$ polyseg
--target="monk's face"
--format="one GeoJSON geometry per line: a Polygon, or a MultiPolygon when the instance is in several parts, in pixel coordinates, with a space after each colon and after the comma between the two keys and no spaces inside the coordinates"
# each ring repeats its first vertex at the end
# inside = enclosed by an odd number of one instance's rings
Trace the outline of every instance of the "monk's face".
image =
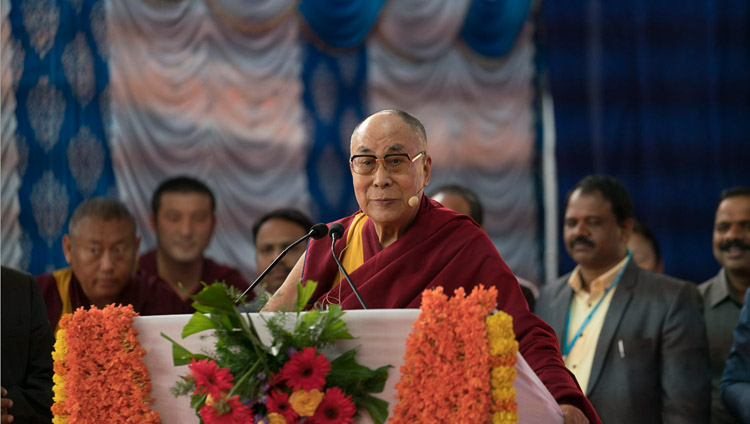
{"type": "MultiPolygon", "coordinates": [[[[409,199],[415,195],[421,200],[422,190],[429,183],[431,167],[431,158],[425,154],[409,164],[402,173],[391,173],[379,161],[374,172],[368,175],[357,174],[352,168],[353,185],[358,204],[362,210],[373,222],[377,229],[384,229],[401,233],[409,226],[415,217],[419,207],[419,203],[413,206],[409,205],[409,199]]],[[[373,155],[380,159],[389,154],[407,153],[411,159],[426,149],[426,143],[422,142],[418,134],[397,115],[386,112],[380,112],[370,117],[362,123],[352,136],[351,143],[351,155],[373,155]]]]}
{"type": "Polygon", "coordinates": [[[215,225],[215,219],[210,196],[204,193],[165,192],[161,195],[159,208],[151,223],[157,237],[157,243],[159,252],[171,261],[179,263],[190,263],[195,261],[202,260],[204,251],[210,242],[215,225]]]}
{"type": "Polygon", "coordinates": [[[79,281],[85,294],[94,305],[102,306],[115,301],[128,283],[131,273],[134,269],[138,247],[140,239],[135,236],[134,228],[129,221],[122,219],[103,220],[95,217],[86,217],[81,220],[71,233],[63,237],[63,248],[66,260],[71,266],[73,272],[79,281]]]}

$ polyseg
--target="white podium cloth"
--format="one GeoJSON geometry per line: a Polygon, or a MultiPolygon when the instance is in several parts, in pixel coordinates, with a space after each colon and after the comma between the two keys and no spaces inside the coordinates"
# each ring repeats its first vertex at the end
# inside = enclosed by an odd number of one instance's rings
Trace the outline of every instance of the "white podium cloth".
{"type": "MultiPolygon", "coordinates": [[[[201,333],[182,339],[181,331],[192,315],[136,317],[133,326],[137,330],[140,343],[148,352],[143,359],[149,370],[152,384],[152,395],[155,399],[154,410],[159,411],[163,424],[187,424],[199,422],[186,397],[176,398],[169,391],[180,376],[189,373],[186,366],[174,367],[172,360],[172,343],[160,336],[162,332],[192,352],[212,352],[214,339],[201,333]]],[[[358,346],[357,362],[373,369],[385,365],[392,365],[384,391],[376,396],[389,402],[389,417],[395,404],[395,386],[400,377],[399,369],[404,364],[405,342],[419,314],[420,310],[352,310],[343,315],[350,333],[357,338],[338,342],[324,352],[331,358],[358,346]]],[[[516,367],[517,375],[514,384],[519,415],[519,423],[527,424],[563,423],[561,409],[519,353],[516,367]]],[[[269,337],[260,314],[251,314],[254,323],[264,342],[269,342],[269,337]]],[[[372,423],[367,413],[356,422],[361,424],[372,423]]]]}

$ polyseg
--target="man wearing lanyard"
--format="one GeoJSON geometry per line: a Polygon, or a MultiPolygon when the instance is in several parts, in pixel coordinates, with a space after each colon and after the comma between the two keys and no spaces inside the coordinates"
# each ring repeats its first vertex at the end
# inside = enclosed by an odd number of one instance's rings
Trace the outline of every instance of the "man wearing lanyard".
{"type": "Polygon", "coordinates": [[[633,228],[633,209],[628,193],[618,180],[605,176],[589,176],[580,181],[567,195],[564,222],[564,238],[566,249],[578,266],[570,273],[546,285],[537,301],[536,313],[556,330],[566,365],[571,370],[604,423],[708,423],[711,386],[706,331],[700,308],[701,300],[695,285],[638,268],[627,249],[627,244],[633,228]]]}

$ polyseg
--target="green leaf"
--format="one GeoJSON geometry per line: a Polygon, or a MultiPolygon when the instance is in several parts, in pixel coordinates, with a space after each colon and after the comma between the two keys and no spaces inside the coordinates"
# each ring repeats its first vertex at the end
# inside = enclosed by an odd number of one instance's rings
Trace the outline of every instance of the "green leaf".
{"type": "Polygon", "coordinates": [[[201,312],[195,312],[189,321],[183,329],[181,337],[185,338],[193,334],[207,330],[212,329],[217,329],[217,324],[209,317],[201,312]]]}
{"type": "Polygon", "coordinates": [[[160,335],[171,342],[173,347],[173,365],[178,366],[190,364],[193,358],[198,359],[198,360],[208,358],[205,354],[194,354],[189,351],[178,343],[162,332],[160,335]]]}
{"type": "Polygon", "coordinates": [[[319,337],[320,341],[325,343],[341,339],[353,339],[354,337],[348,332],[348,328],[346,323],[343,319],[344,312],[341,309],[341,305],[331,305],[325,313],[325,319],[322,330],[319,337]]]}
{"type": "Polygon", "coordinates": [[[361,401],[359,405],[360,407],[364,407],[370,415],[372,419],[374,424],[383,424],[388,416],[388,402],[370,395],[366,395],[364,400],[361,401]]]}
{"type": "Polygon", "coordinates": [[[304,286],[299,280],[297,283],[297,292],[296,311],[299,313],[305,309],[312,295],[317,287],[318,283],[310,280],[307,280],[304,286]]]}
{"type": "Polygon", "coordinates": [[[218,310],[226,312],[231,312],[236,311],[235,306],[229,296],[225,285],[221,283],[214,283],[204,288],[197,294],[191,297],[203,305],[215,308],[218,310]]]}

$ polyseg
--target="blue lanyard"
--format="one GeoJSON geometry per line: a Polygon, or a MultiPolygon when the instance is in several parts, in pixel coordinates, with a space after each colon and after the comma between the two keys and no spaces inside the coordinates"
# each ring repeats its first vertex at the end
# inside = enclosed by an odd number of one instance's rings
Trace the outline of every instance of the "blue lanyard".
{"type": "Polygon", "coordinates": [[[627,252],[627,260],[612,283],[604,292],[595,306],[590,312],[575,334],[573,338],[570,342],[567,342],[568,338],[567,337],[570,324],[571,313],[569,307],[567,317],[563,342],[565,343],[563,349],[563,357],[567,357],[578,339],[579,339],[583,331],[588,324],[606,296],[619,282],[625,270],[629,263],[631,256],[630,251],[627,252]]]}

